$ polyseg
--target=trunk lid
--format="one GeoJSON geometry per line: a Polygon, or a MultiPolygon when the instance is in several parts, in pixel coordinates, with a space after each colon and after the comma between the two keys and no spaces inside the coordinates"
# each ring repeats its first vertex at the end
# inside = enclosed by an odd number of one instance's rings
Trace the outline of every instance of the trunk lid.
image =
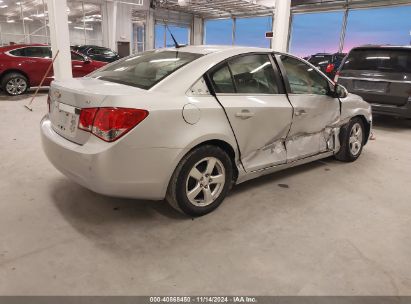
{"type": "Polygon", "coordinates": [[[117,100],[125,96],[130,96],[134,99],[139,99],[137,95],[146,94],[147,91],[133,87],[92,78],[84,77],[86,78],[80,78],[61,81],[54,81],[50,88],[49,94],[50,110],[49,115],[53,128],[55,132],[67,139],[78,144],[83,145],[90,137],[91,133],[78,128],[80,113],[81,109],[86,108],[96,108],[104,106],[116,107],[117,106],[121,107],[121,103],[117,104],[117,100]]]}

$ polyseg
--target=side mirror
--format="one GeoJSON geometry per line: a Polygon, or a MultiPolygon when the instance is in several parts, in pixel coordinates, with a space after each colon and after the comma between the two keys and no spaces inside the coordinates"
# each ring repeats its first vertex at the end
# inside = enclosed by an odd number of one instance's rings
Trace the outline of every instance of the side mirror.
{"type": "Polygon", "coordinates": [[[92,61],[88,58],[87,57],[84,61],[84,64],[90,64],[91,62],[92,61]]]}
{"type": "Polygon", "coordinates": [[[346,98],[348,95],[349,94],[346,88],[343,86],[339,84],[336,84],[334,90],[335,96],[339,98],[346,98]]]}

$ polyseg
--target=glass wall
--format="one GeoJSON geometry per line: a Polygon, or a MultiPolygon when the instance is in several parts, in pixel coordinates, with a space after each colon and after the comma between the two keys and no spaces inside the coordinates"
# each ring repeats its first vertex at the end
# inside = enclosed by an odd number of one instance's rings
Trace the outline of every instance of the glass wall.
{"type": "Polygon", "coordinates": [[[156,23],[155,28],[155,48],[175,47],[175,45],[170,33],[171,32],[179,45],[186,45],[190,43],[190,29],[188,26],[182,25],[168,24],[168,29],[164,23],[156,23]]]}
{"type": "Polygon", "coordinates": [[[213,45],[236,45],[262,47],[270,47],[270,39],[265,38],[265,33],[272,30],[272,16],[263,16],[261,17],[229,19],[216,19],[206,20],[205,25],[205,30],[204,43],[213,45]],[[235,22],[235,29],[234,42],[233,39],[233,25],[235,22]]]}
{"type": "Polygon", "coordinates": [[[272,23],[273,19],[272,16],[263,16],[265,17],[244,18],[240,18],[236,19],[235,45],[249,46],[260,47],[264,47],[269,48],[271,44],[271,39],[265,38],[265,33],[271,31],[272,31],[272,23]]]}
{"type": "Polygon", "coordinates": [[[102,29],[102,23],[101,6],[98,4],[89,3],[80,1],[68,1],[68,15],[69,29],[70,41],[71,45],[78,45],[87,44],[103,46],[102,29]]]}
{"type": "Polygon", "coordinates": [[[304,14],[294,14],[293,17],[290,45],[289,51],[293,54],[302,57],[304,57],[318,53],[334,53],[338,52],[343,20],[344,12],[342,11],[337,11],[333,12],[310,13],[304,14]]]}
{"type": "Polygon", "coordinates": [[[350,10],[349,13],[347,23],[346,37],[344,47],[344,51],[347,52],[353,47],[367,44],[381,44],[404,45],[409,45],[411,38],[411,6],[400,6],[396,7],[371,9],[366,9],[350,10]]]}
{"type": "MultiPolygon", "coordinates": [[[[50,42],[48,26],[48,17],[46,4],[46,0],[40,0],[36,2],[24,1],[20,2],[4,0],[0,2],[0,45],[7,45],[11,43],[40,43],[47,44],[50,42]],[[1,8],[4,2],[7,7],[1,8]]],[[[85,1],[68,1],[68,7],[67,11],[71,44],[90,44],[103,45],[101,6],[98,4],[89,3],[85,1]]]]}
{"type": "Polygon", "coordinates": [[[217,19],[213,20],[206,20],[204,24],[204,43],[210,45],[232,45],[232,41],[233,19],[217,19]]]}

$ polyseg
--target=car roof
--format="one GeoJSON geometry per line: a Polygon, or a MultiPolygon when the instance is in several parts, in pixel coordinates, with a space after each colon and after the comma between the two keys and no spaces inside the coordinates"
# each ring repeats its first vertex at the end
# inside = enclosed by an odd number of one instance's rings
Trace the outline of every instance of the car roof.
{"type": "Polygon", "coordinates": [[[4,46],[0,47],[0,50],[3,51],[7,51],[20,48],[27,47],[50,47],[50,45],[42,44],[14,44],[16,45],[12,45],[4,46]]]}
{"type": "Polygon", "coordinates": [[[237,50],[245,52],[243,53],[250,52],[273,52],[273,50],[268,48],[248,47],[239,46],[219,45],[191,45],[187,46],[183,46],[178,48],[172,48],[158,49],[164,51],[178,51],[192,53],[205,55],[215,53],[227,52],[231,52],[233,50],[237,50]]]}
{"type": "Polygon", "coordinates": [[[411,50],[411,45],[374,45],[370,44],[368,45],[364,45],[357,47],[355,47],[351,50],[362,49],[398,49],[411,50]]]}

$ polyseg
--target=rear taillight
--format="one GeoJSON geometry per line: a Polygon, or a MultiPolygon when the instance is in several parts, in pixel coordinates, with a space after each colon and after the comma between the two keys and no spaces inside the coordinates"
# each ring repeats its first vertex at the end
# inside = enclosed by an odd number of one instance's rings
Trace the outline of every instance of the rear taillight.
{"type": "Polygon", "coordinates": [[[112,142],[120,138],[146,118],[148,115],[148,111],[139,109],[119,108],[86,108],[81,110],[78,128],[90,132],[101,139],[108,142],[112,142]]]}
{"type": "Polygon", "coordinates": [[[334,70],[335,66],[335,65],[331,63],[327,65],[326,69],[326,73],[330,73],[334,70]]]}
{"type": "Polygon", "coordinates": [[[337,71],[334,78],[334,82],[337,83],[340,75],[341,74],[337,71]]]}
{"type": "Polygon", "coordinates": [[[98,108],[85,108],[81,110],[80,115],[78,128],[86,131],[90,132],[92,131],[93,123],[95,116],[97,112],[98,108]]]}

